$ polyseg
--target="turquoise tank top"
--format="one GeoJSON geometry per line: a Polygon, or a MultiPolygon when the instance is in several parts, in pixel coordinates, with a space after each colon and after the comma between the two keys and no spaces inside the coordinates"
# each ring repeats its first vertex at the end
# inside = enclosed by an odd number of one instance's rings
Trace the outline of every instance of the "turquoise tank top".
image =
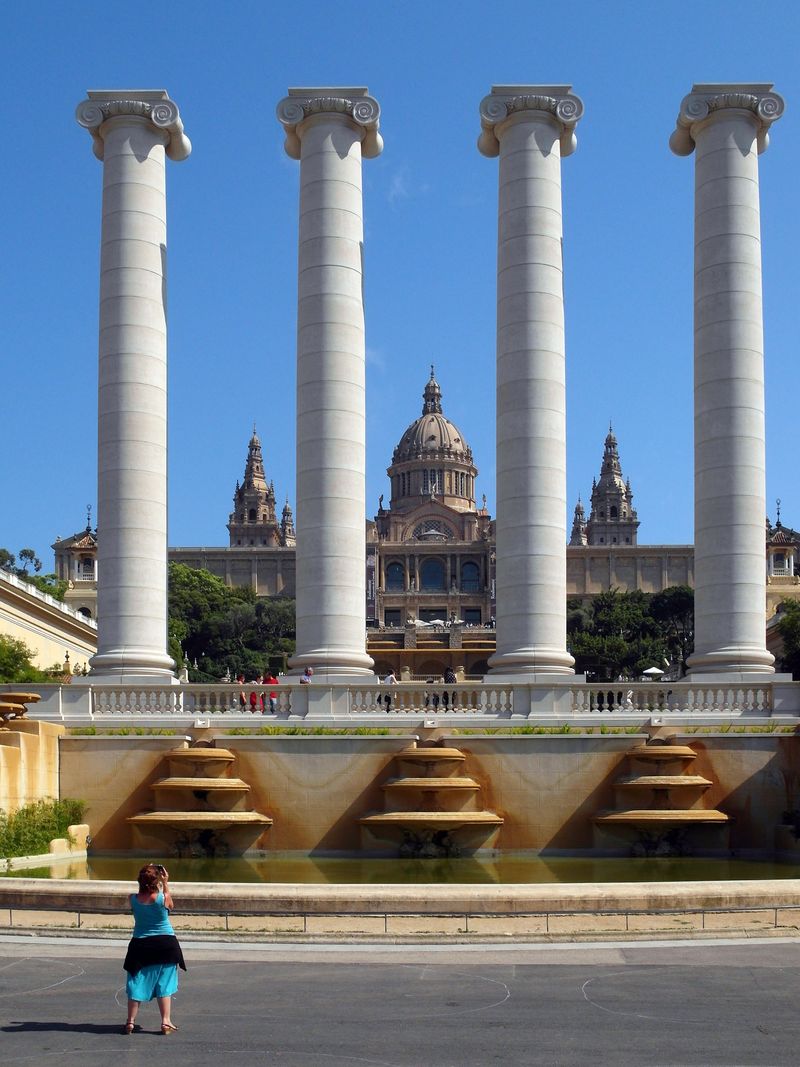
{"type": "Polygon", "coordinates": [[[163,935],[174,935],[174,931],[169,920],[169,912],[165,905],[163,892],[159,892],[155,901],[150,904],[143,904],[137,901],[136,894],[131,894],[130,898],[131,908],[135,922],[133,938],[163,935]]]}

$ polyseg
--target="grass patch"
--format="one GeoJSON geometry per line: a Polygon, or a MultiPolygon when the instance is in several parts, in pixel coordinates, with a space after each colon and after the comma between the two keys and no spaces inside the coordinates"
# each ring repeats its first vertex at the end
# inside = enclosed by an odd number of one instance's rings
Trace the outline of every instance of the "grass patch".
{"type": "Polygon", "coordinates": [[[50,841],[56,838],[68,837],[68,826],[81,822],[86,804],[82,801],[71,799],[57,800],[43,800],[23,806],[12,814],[0,811],[0,857],[8,858],[31,855],[37,855],[48,852],[50,841]]]}
{"type": "MultiPolygon", "coordinates": [[[[594,735],[596,727],[579,727],[565,723],[558,726],[547,726],[530,724],[521,726],[477,729],[468,728],[447,730],[448,736],[476,735],[484,736],[489,735],[511,736],[530,735],[568,735],[581,736],[594,735]]],[[[644,732],[642,728],[638,726],[617,727],[602,725],[598,728],[601,734],[636,734],[644,732]]]]}
{"type": "Polygon", "coordinates": [[[109,728],[98,728],[94,726],[68,728],[67,736],[175,736],[180,732],[181,736],[185,735],[185,730],[179,731],[175,729],[163,728],[133,727],[109,728]]]}
{"type": "Polygon", "coordinates": [[[225,731],[225,736],[371,736],[404,735],[404,731],[394,731],[387,727],[368,727],[332,728],[323,726],[305,727],[266,725],[261,727],[252,728],[244,727],[233,727],[225,731]]]}
{"type": "Polygon", "coordinates": [[[769,722],[762,725],[736,725],[732,723],[725,723],[718,725],[699,727],[701,726],[676,727],[676,731],[683,734],[694,734],[699,735],[736,733],[752,735],[767,734],[793,735],[798,733],[798,728],[794,726],[780,725],[775,722],[769,722]]]}

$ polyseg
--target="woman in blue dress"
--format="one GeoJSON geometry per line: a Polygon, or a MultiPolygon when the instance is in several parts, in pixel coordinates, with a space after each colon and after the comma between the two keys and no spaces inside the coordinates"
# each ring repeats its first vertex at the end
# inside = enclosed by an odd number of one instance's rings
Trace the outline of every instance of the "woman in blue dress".
{"type": "Polygon", "coordinates": [[[151,863],[143,867],[138,874],[139,893],[130,895],[130,904],[135,923],[134,930],[123,966],[127,974],[126,990],[128,1001],[128,1012],[124,1033],[133,1034],[140,1003],[157,998],[161,1019],[161,1033],[166,1036],[179,1029],[171,1022],[171,998],[178,988],[177,967],[186,970],[181,948],[169,919],[169,912],[173,906],[168,873],[163,866],[151,863]]]}

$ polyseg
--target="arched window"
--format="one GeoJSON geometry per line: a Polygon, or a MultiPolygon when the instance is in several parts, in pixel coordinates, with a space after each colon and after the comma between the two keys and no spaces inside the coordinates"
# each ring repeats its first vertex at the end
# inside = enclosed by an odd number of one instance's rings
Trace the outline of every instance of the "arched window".
{"type": "Polygon", "coordinates": [[[479,592],[479,568],[476,563],[470,561],[462,564],[461,571],[461,592],[479,592]]]}
{"type": "Polygon", "coordinates": [[[392,592],[403,592],[405,588],[405,570],[403,564],[398,562],[393,562],[388,565],[385,572],[386,590],[392,592]]]}
{"type": "Polygon", "coordinates": [[[257,518],[257,513],[255,509],[251,508],[248,513],[248,520],[251,522],[255,522],[257,518]]]}
{"type": "Polygon", "coordinates": [[[445,540],[454,537],[453,531],[445,524],[438,520],[427,520],[414,528],[412,536],[416,539],[433,541],[436,540],[445,540]]]}
{"type": "Polygon", "coordinates": [[[428,559],[423,562],[421,570],[421,591],[426,592],[441,591],[445,589],[445,570],[442,561],[435,559],[428,559]]]}
{"type": "Polygon", "coordinates": [[[87,619],[91,619],[92,617],[91,611],[87,607],[82,607],[78,609],[78,613],[87,619]]]}
{"type": "Polygon", "coordinates": [[[610,518],[615,519],[618,517],[618,514],[616,506],[611,506],[610,509],[610,518]]]}

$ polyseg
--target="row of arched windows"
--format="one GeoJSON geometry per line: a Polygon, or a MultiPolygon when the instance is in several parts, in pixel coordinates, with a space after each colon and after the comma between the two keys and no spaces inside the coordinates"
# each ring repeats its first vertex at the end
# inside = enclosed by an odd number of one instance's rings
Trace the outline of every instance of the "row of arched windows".
{"type": "MultiPolygon", "coordinates": [[[[435,592],[446,591],[446,573],[444,561],[432,558],[423,561],[419,569],[420,592],[435,592]]],[[[397,561],[387,564],[385,571],[385,591],[390,592],[404,592],[407,587],[406,565],[397,561]]],[[[461,564],[460,573],[460,592],[480,592],[480,570],[477,562],[467,561],[461,564]]]]}
{"type": "Polygon", "coordinates": [[[433,494],[438,495],[451,494],[472,499],[474,492],[474,478],[462,471],[452,471],[441,468],[431,468],[423,470],[403,472],[393,477],[393,496],[398,497],[433,494]]]}

